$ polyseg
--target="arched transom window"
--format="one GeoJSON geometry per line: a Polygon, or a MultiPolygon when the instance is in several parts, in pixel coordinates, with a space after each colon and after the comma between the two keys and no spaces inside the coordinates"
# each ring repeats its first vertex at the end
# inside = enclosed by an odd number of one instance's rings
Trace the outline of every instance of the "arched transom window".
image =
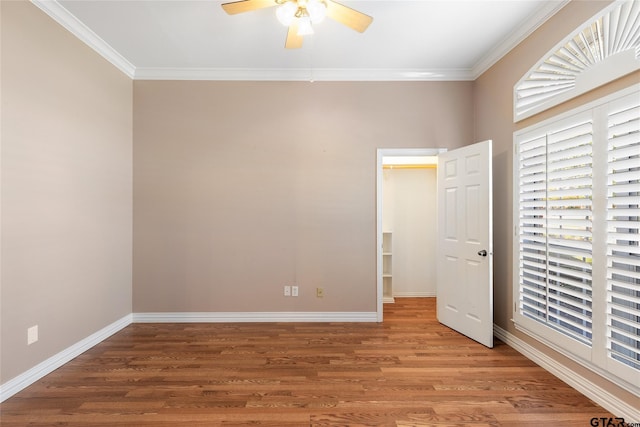
{"type": "Polygon", "coordinates": [[[518,121],[538,113],[630,73],[640,68],[640,1],[626,0],[616,1],[567,37],[550,51],[514,86],[514,121],[518,121]]]}

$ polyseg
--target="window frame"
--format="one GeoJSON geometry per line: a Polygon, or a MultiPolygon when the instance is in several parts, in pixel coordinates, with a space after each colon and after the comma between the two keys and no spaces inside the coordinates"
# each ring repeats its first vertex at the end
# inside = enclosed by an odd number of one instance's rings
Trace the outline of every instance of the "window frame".
{"type": "Polygon", "coordinates": [[[615,0],[576,29],[550,50],[514,85],[513,96],[513,118],[516,123],[554,107],[640,69],[640,55],[635,54],[640,46],[640,39],[628,38],[635,32],[629,30],[640,14],[640,5],[630,0],[615,0]],[[591,44],[589,40],[600,42],[591,44]]]}
{"type": "Polygon", "coordinates": [[[513,137],[513,209],[512,224],[514,232],[512,244],[513,288],[513,315],[512,320],[516,329],[537,340],[636,395],[640,395],[640,382],[633,378],[640,378],[640,371],[617,361],[608,355],[607,252],[607,210],[608,116],[609,109],[632,96],[640,98],[640,83],[611,94],[514,132],[513,137]],[[592,176],[593,207],[592,286],[592,333],[591,346],[568,336],[545,324],[524,315],[520,311],[520,171],[519,144],[547,134],[580,116],[590,115],[593,123],[593,153],[592,176]]]}

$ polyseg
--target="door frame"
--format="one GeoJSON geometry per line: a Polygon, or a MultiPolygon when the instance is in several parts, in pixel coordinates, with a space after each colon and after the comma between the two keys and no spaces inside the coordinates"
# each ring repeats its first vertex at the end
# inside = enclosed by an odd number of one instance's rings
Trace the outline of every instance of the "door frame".
{"type": "Polygon", "coordinates": [[[383,322],[383,268],[382,241],[383,228],[382,223],[383,199],[383,158],[388,157],[431,156],[435,156],[448,150],[444,148],[390,148],[388,149],[377,149],[376,184],[376,304],[377,322],[383,322]]]}

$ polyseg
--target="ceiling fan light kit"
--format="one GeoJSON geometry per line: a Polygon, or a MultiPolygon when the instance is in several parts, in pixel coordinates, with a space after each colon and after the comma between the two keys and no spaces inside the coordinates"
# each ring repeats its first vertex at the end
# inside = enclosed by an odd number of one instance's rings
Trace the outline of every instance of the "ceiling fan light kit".
{"type": "Polygon", "coordinates": [[[294,19],[298,8],[296,4],[292,2],[287,1],[279,6],[276,10],[276,15],[280,23],[285,26],[290,26],[294,19]]]}
{"type": "Polygon", "coordinates": [[[274,0],[279,5],[275,12],[278,19],[284,26],[289,27],[292,23],[294,19],[299,19],[298,35],[304,35],[302,31],[307,31],[306,34],[313,34],[312,24],[317,24],[323,21],[327,13],[327,5],[325,1],[321,0],[274,0]]]}
{"type": "Polygon", "coordinates": [[[314,33],[313,25],[320,23],[327,16],[359,32],[364,32],[374,18],[331,0],[243,0],[222,4],[222,8],[229,14],[236,14],[274,6],[278,6],[276,10],[276,16],[280,23],[289,28],[285,48],[300,48],[302,44],[302,37],[314,33]]]}
{"type": "Polygon", "coordinates": [[[312,25],[311,20],[308,16],[304,16],[299,18],[298,19],[298,24],[297,35],[300,36],[310,35],[314,33],[314,31],[312,25]]]}
{"type": "Polygon", "coordinates": [[[325,1],[321,0],[308,0],[306,8],[313,24],[317,24],[323,21],[327,14],[327,5],[325,1]]]}

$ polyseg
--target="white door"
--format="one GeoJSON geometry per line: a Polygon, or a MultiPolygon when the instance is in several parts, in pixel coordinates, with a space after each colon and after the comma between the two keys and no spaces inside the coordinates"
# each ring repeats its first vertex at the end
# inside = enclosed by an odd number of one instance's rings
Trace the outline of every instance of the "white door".
{"type": "Polygon", "coordinates": [[[438,158],[438,248],[437,279],[437,315],[440,322],[488,347],[493,347],[493,280],[492,263],[493,255],[492,228],[492,141],[489,140],[440,154],[438,158]]]}

